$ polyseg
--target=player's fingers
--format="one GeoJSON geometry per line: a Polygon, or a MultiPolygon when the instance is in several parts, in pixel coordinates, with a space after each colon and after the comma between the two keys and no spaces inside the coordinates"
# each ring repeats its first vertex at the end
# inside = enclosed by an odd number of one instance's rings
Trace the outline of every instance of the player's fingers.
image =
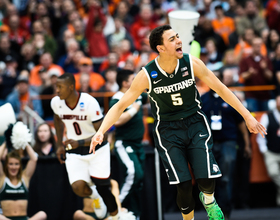
{"type": "Polygon", "coordinates": [[[259,132],[264,139],[266,134],[267,134],[266,129],[263,125],[259,123],[257,127],[258,134],[259,132]]]}
{"type": "Polygon", "coordinates": [[[89,153],[93,152],[94,155],[95,153],[95,143],[94,145],[93,141],[91,141],[89,153]]]}
{"type": "Polygon", "coordinates": [[[261,127],[262,132],[263,132],[266,136],[267,132],[266,128],[262,125],[260,125],[261,127]]]}

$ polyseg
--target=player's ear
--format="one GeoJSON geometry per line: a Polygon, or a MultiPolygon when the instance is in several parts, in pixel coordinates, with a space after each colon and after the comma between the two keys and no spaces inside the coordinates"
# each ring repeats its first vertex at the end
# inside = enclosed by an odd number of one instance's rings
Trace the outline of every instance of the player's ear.
{"type": "Polygon", "coordinates": [[[163,52],[164,50],[164,46],[162,45],[157,45],[157,47],[156,47],[158,51],[159,52],[163,52]]]}
{"type": "Polygon", "coordinates": [[[72,83],[69,87],[70,90],[73,91],[75,90],[75,85],[73,84],[72,83]]]}

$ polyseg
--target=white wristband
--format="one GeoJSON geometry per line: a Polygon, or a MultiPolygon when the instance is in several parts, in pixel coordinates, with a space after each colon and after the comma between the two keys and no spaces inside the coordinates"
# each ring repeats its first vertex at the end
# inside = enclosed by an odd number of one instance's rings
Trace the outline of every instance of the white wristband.
{"type": "Polygon", "coordinates": [[[136,108],[132,107],[128,110],[127,111],[130,115],[132,118],[136,113],[137,115],[137,111],[138,112],[136,108]]]}

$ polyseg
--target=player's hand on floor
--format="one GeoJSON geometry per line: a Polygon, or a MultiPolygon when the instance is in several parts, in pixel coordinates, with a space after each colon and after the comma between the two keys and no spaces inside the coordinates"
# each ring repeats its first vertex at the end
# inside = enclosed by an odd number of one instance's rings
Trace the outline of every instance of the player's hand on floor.
{"type": "Polygon", "coordinates": [[[93,152],[95,155],[95,148],[97,144],[102,144],[104,136],[101,132],[97,132],[92,138],[91,140],[89,153],[93,152]]]}
{"type": "Polygon", "coordinates": [[[59,146],[56,152],[56,153],[58,159],[61,164],[65,163],[65,158],[66,160],[65,155],[65,150],[64,146],[59,146]]]}

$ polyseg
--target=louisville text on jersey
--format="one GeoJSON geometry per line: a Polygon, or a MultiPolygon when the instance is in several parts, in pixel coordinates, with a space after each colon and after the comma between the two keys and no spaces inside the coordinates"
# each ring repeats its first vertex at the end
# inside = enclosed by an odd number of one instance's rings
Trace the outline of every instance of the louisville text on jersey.
{"type": "Polygon", "coordinates": [[[71,120],[73,119],[81,121],[87,120],[87,115],[76,115],[67,114],[63,115],[60,115],[60,118],[63,120],[71,120]]]}

